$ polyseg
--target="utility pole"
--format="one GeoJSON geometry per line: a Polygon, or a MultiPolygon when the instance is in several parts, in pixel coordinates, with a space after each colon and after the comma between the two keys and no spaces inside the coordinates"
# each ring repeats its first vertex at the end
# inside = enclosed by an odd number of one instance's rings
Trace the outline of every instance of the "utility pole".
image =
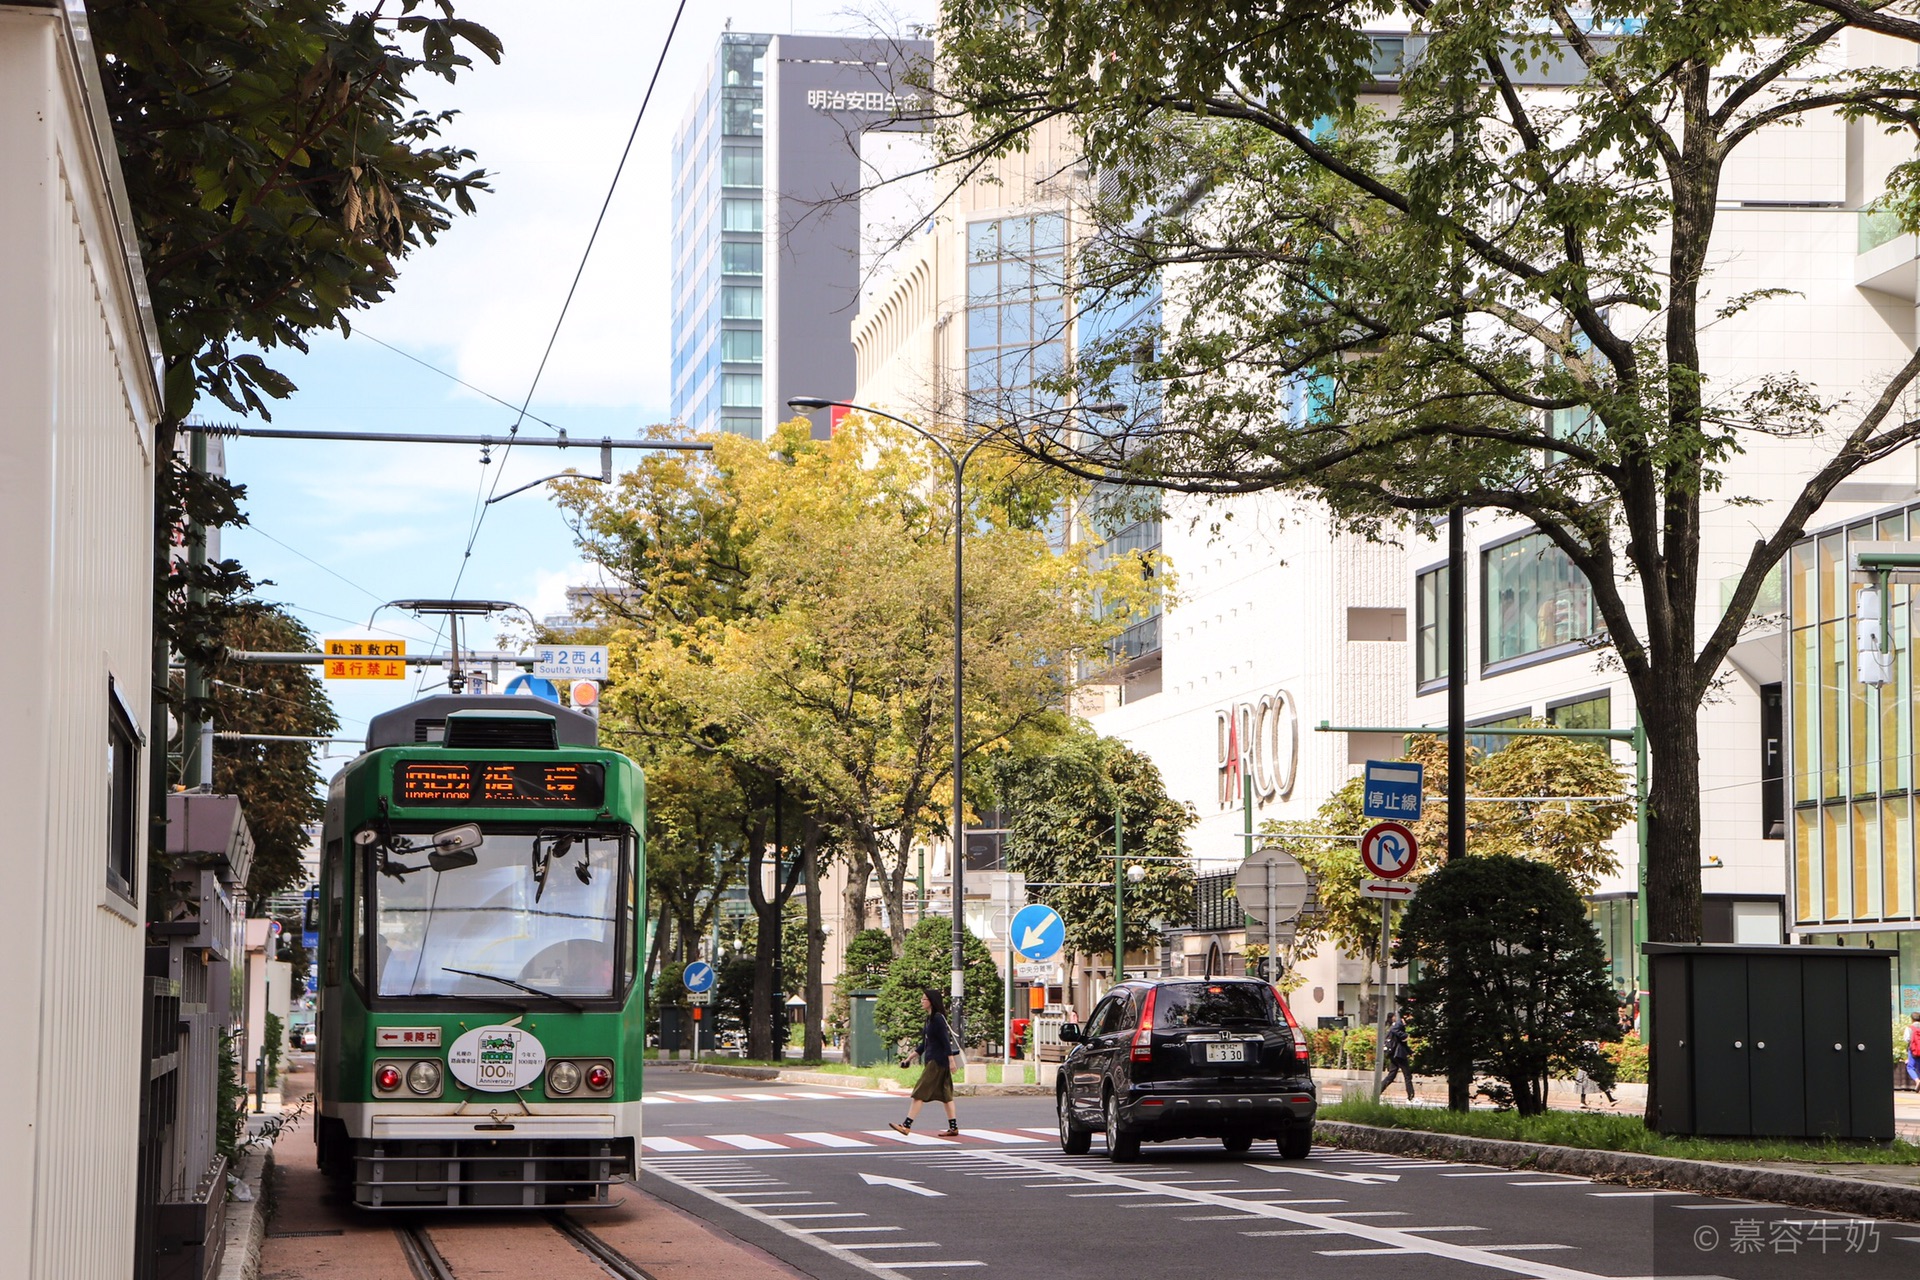
{"type": "MultiPolygon", "coordinates": [[[[208,675],[203,664],[189,655],[185,662],[181,773],[181,785],[211,791],[213,741],[211,720],[202,721],[193,714],[194,705],[204,702],[209,693],[208,675]]],[[[206,593],[200,579],[207,562],[206,536],[208,532],[204,524],[189,519],[186,531],[189,569],[189,601],[196,615],[205,606],[206,593]]],[[[208,455],[206,433],[195,432],[190,436],[189,453],[190,472],[195,476],[206,475],[208,455]]]]}

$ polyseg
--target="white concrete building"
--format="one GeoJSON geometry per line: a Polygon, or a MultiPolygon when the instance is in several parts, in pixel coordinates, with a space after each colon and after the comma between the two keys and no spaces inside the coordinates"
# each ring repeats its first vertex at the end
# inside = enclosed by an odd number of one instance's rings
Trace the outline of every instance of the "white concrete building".
{"type": "Polygon", "coordinates": [[[122,1280],[133,1272],[144,944],[141,907],[148,840],[145,781],[150,743],[165,730],[150,723],[153,425],[159,413],[155,338],[92,46],[80,5],[0,5],[0,460],[0,536],[10,552],[0,573],[0,647],[14,672],[0,719],[0,803],[11,823],[0,866],[11,908],[0,936],[0,1025],[7,1027],[8,1049],[0,1063],[0,1275],[28,1280],[122,1280]]]}

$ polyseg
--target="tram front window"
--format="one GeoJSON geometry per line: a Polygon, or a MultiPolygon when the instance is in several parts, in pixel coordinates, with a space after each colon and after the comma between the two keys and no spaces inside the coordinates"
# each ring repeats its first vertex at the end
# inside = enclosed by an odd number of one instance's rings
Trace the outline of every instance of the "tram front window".
{"type": "Polygon", "coordinates": [[[432,832],[396,836],[392,850],[376,843],[367,850],[369,879],[374,897],[376,995],[383,997],[419,997],[608,999],[616,995],[619,907],[631,843],[626,835],[555,827],[533,831],[486,829],[482,843],[435,868],[429,863],[432,832]]]}

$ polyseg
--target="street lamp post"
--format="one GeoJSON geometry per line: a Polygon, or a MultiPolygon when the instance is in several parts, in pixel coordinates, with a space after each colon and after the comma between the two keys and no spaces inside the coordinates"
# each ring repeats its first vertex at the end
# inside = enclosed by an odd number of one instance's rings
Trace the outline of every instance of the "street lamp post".
{"type": "MultiPolygon", "coordinates": [[[[987,438],[981,435],[959,452],[940,437],[906,418],[856,402],[812,396],[789,397],[788,407],[804,412],[837,406],[887,420],[909,429],[933,445],[951,467],[953,490],[953,547],[952,794],[952,870],[951,1019],[957,1039],[964,1041],[964,851],[963,711],[964,531],[965,524],[964,471],[970,459],[987,438]]],[[[1119,403],[1102,403],[1085,406],[1090,411],[1109,415],[1124,411],[1119,403]]]]}
{"type": "Polygon", "coordinates": [[[952,470],[954,539],[953,562],[952,776],[952,873],[951,1018],[957,1038],[963,1038],[964,954],[964,796],[963,771],[964,743],[963,710],[964,475],[965,467],[986,437],[980,437],[960,452],[921,426],[896,415],[848,401],[806,396],[789,398],[788,407],[798,410],[814,410],[838,406],[891,421],[911,430],[935,446],[952,470]]]}

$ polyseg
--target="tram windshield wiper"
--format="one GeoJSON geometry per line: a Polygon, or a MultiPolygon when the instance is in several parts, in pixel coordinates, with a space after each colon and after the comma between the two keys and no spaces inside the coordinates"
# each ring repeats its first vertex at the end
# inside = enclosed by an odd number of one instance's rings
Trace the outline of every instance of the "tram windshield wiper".
{"type": "Polygon", "coordinates": [[[583,1011],[583,1006],[568,997],[549,992],[517,980],[494,974],[451,967],[442,966],[442,971],[467,976],[491,980],[543,998],[554,1000],[578,1012],[583,1011]]]}

